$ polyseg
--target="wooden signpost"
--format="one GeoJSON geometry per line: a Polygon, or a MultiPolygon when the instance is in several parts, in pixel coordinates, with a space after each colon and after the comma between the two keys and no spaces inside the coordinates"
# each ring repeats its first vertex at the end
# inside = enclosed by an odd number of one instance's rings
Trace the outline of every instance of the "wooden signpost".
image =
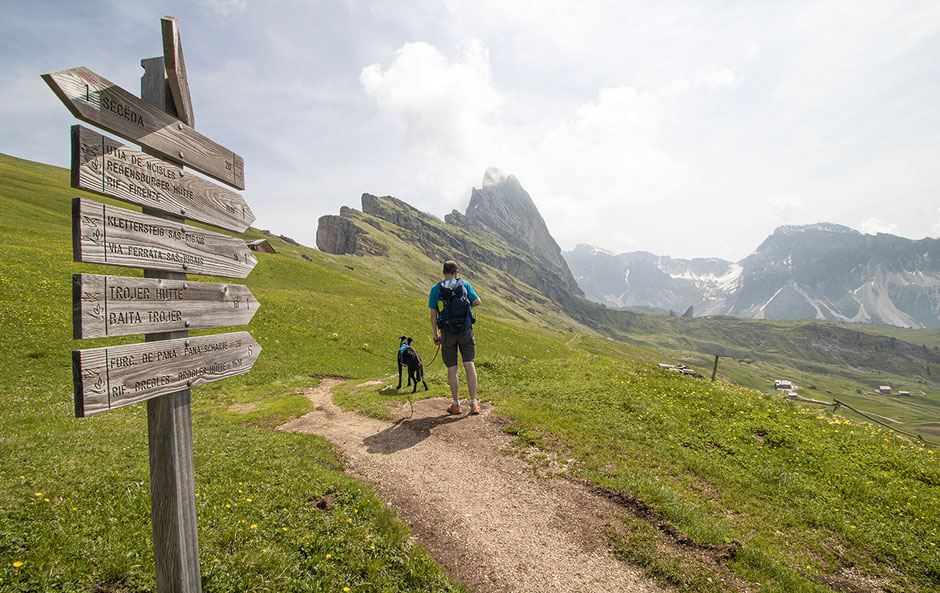
{"type": "Polygon", "coordinates": [[[78,125],[72,128],[72,186],[143,206],[142,213],[79,198],[72,200],[74,261],[143,268],[144,278],[75,274],[73,278],[73,334],[76,339],[145,333],[144,343],[72,351],[75,415],[81,417],[146,400],[147,411],[156,588],[159,593],[200,593],[201,587],[196,520],[190,387],[250,371],[262,348],[245,332],[189,337],[189,330],[249,323],[259,305],[245,286],[187,281],[187,272],[244,279],[258,262],[243,240],[188,225],[184,216],[229,230],[243,231],[255,218],[240,195],[182,170],[182,163],[234,187],[244,189],[244,162],[238,155],[196,132],[176,18],[162,18],[164,58],[142,59],[141,100],[86,68],[74,68],[41,76],[76,117],[144,147],[140,151],[78,125]]]}
{"type": "Polygon", "coordinates": [[[106,337],[147,333],[180,331],[248,324],[258,308],[258,303],[247,287],[240,285],[174,280],[109,276],[86,274],[73,274],[73,330],[75,339],[106,337]]]}
{"type": "Polygon", "coordinates": [[[45,81],[76,118],[99,127],[161,154],[172,160],[182,163],[238,189],[244,189],[244,163],[242,157],[202,135],[178,119],[145,102],[84,66],[43,75],[45,81]]]}
{"type": "Polygon", "coordinates": [[[258,261],[244,240],[93,201],[85,198],[73,198],[73,252],[75,261],[133,267],[140,267],[171,272],[192,273],[235,278],[245,278],[258,261]]]}
{"type": "Polygon", "coordinates": [[[194,127],[194,117],[189,88],[187,80],[177,19],[173,17],[164,17],[161,21],[165,69],[170,87],[174,105],[179,119],[189,126],[194,127]]]}
{"type": "Polygon", "coordinates": [[[262,349],[247,332],[232,333],[73,351],[73,361],[76,417],[82,417],[178,391],[186,388],[248,372],[262,349]]]}
{"type": "Polygon", "coordinates": [[[188,175],[177,165],[132,148],[80,125],[74,125],[72,129],[72,187],[111,197],[171,214],[183,216],[218,227],[239,232],[244,231],[256,218],[241,195],[194,175],[188,175]]]}

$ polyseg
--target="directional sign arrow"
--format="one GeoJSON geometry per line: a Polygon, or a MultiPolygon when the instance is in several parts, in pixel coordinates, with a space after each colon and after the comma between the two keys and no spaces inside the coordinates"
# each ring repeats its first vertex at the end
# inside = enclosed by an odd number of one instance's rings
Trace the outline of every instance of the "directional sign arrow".
{"type": "Polygon", "coordinates": [[[245,278],[257,263],[256,258],[242,239],[221,234],[81,198],[73,198],[73,255],[75,261],[187,273],[239,278],[245,278]]]}
{"type": "Polygon", "coordinates": [[[244,325],[249,323],[260,304],[244,285],[174,280],[80,274],[73,274],[73,332],[76,339],[177,331],[244,325]]]}
{"type": "Polygon", "coordinates": [[[241,157],[197,132],[190,126],[147,103],[85,67],[77,67],[41,76],[76,118],[102,128],[123,138],[160,153],[170,159],[184,164],[238,189],[244,189],[244,161],[241,157]]]}
{"type": "Polygon", "coordinates": [[[262,348],[247,332],[232,333],[72,351],[76,417],[82,417],[247,372],[251,369],[262,348]]]}
{"type": "Polygon", "coordinates": [[[132,148],[80,125],[74,125],[71,132],[72,147],[71,187],[96,193],[239,232],[243,231],[256,219],[241,195],[195,175],[187,175],[179,166],[132,148]]]}

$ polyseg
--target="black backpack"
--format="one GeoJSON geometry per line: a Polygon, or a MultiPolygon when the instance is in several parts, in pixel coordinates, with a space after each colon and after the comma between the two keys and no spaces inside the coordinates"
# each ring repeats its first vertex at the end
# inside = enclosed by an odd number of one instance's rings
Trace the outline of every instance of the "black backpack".
{"type": "Polygon", "coordinates": [[[462,280],[455,278],[448,278],[439,283],[438,304],[438,329],[447,332],[460,332],[470,329],[475,320],[470,304],[468,292],[462,280]]]}

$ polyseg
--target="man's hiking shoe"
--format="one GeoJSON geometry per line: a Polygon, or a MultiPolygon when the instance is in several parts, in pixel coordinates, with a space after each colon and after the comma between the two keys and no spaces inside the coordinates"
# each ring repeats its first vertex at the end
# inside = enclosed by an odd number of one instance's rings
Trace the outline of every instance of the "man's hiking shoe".
{"type": "Polygon", "coordinates": [[[447,412],[452,415],[459,415],[463,414],[462,409],[459,404],[452,404],[447,408],[447,412]]]}
{"type": "Polygon", "coordinates": [[[472,403],[470,409],[469,414],[472,415],[476,415],[480,414],[480,409],[478,404],[476,403],[472,403]]]}

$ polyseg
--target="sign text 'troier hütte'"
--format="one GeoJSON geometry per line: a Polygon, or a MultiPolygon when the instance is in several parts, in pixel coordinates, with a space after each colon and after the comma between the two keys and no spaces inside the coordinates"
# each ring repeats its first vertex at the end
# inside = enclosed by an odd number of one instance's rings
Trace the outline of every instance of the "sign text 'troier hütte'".
{"type": "Polygon", "coordinates": [[[147,278],[108,276],[89,274],[73,274],[73,338],[78,339],[167,332],[222,327],[248,324],[259,307],[258,301],[244,285],[147,278]]]}

